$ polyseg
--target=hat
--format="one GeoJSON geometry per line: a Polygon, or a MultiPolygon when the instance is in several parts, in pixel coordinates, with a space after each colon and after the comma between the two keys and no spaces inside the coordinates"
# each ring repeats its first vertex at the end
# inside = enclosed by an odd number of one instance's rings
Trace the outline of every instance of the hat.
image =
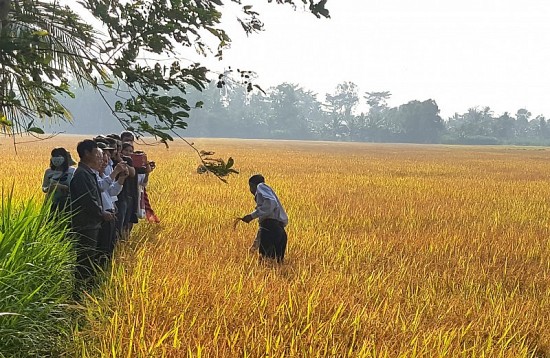
{"type": "Polygon", "coordinates": [[[113,150],[116,148],[111,147],[107,144],[103,142],[99,142],[98,140],[97,145],[97,146],[99,149],[106,150],[113,150]]]}
{"type": "Polygon", "coordinates": [[[116,139],[110,138],[109,137],[104,140],[107,142],[108,146],[115,148],[117,147],[117,141],[116,139]]]}
{"type": "Polygon", "coordinates": [[[102,149],[103,150],[115,150],[116,148],[111,145],[106,139],[106,138],[97,137],[93,139],[97,144],[98,148],[102,149]]]}

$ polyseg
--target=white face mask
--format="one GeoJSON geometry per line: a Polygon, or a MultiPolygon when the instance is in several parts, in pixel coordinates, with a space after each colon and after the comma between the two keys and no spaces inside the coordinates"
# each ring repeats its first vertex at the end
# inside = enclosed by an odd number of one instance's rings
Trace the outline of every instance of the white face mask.
{"type": "Polygon", "coordinates": [[[61,156],[55,156],[51,158],[51,163],[54,167],[58,167],[64,164],[65,160],[65,158],[61,156]]]}

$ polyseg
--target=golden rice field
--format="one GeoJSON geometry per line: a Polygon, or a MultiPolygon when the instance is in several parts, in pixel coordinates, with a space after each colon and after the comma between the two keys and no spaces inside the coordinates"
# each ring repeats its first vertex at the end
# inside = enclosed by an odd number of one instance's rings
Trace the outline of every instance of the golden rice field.
{"type": "MultiPolygon", "coordinates": [[[[107,282],[81,309],[87,318],[75,331],[75,341],[68,356],[99,357],[549,357],[550,353],[550,149],[509,147],[474,147],[237,140],[196,140],[199,148],[213,150],[223,157],[233,156],[241,173],[224,184],[213,177],[196,175],[197,157],[183,144],[172,144],[171,148],[141,146],[158,165],[151,177],[149,191],[152,204],[162,221],[160,225],[141,223],[130,240],[119,247],[107,282]],[[257,226],[255,222],[232,229],[233,218],[252,211],[254,203],[247,185],[247,176],[260,171],[277,192],[291,219],[286,261],[282,268],[262,264],[246,250],[253,240],[257,226]]],[[[77,139],[69,137],[19,146],[17,157],[8,142],[3,142],[5,160],[0,180],[6,188],[14,179],[16,194],[40,196],[39,186],[51,149],[58,141],[74,151],[77,139]]]]}

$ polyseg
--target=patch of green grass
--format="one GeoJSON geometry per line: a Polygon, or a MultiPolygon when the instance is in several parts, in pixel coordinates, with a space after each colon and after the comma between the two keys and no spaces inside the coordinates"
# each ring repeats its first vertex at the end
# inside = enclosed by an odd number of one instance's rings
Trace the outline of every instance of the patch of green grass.
{"type": "Polygon", "coordinates": [[[75,257],[68,233],[69,218],[59,217],[52,219],[47,205],[31,200],[22,203],[14,204],[13,193],[2,196],[0,219],[0,357],[50,356],[56,349],[62,338],[71,333],[71,322],[66,305],[70,301],[74,285],[74,267],[75,257]]]}

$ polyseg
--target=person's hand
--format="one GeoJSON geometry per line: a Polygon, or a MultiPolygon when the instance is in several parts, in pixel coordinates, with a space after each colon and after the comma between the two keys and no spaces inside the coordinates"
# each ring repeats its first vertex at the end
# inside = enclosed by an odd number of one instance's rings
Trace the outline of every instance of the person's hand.
{"type": "Polygon", "coordinates": [[[127,167],[121,172],[119,177],[124,179],[128,177],[129,175],[129,171],[127,167]]]}
{"type": "Polygon", "coordinates": [[[124,162],[120,162],[114,167],[113,171],[115,174],[116,175],[117,175],[125,171],[127,171],[127,164],[124,162]]]}
{"type": "Polygon", "coordinates": [[[113,221],[115,218],[115,214],[113,213],[107,212],[103,212],[102,216],[104,221],[113,221]]]}
{"type": "Polygon", "coordinates": [[[242,221],[242,218],[238,217],[234,219],[233,224],[233,230],[236,230],[237,226],[240,221],[242,221]]]}
{"type": "Polygon", "coordinates": [[[55,192],[53,191],[62,192],[68,192],[69,190],[69,186],[57,183],[56,181],[49,186],[48,192],[55,192]]]}
{"type": "Polygon", "coordinates": [[[125,170],[121,172],[118,176],[117,181],[119,184],[123,185],[126,179],[129,175],[129,170],[126,168],[125,170]]]}
{"type": "Polygon", "coordinates": [[[242,221],[246,223],[250,223],[253,219],[253,217],[249,214],[241,218],[242,221]]]}

